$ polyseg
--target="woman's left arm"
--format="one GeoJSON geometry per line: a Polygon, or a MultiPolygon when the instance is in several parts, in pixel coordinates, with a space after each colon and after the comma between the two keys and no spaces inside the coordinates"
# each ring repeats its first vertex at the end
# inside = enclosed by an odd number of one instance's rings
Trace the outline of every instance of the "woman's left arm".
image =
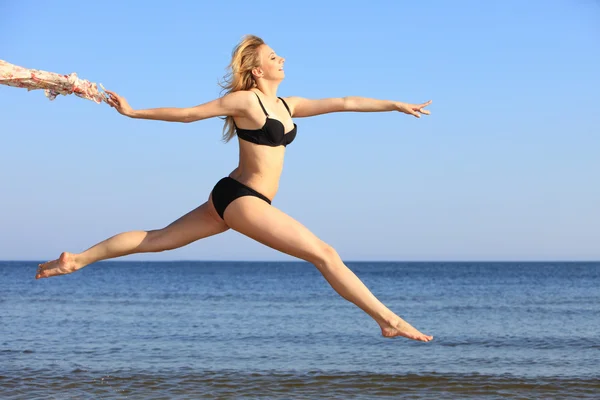
{"type": "Polygon", "coordinates": [[[427,102],[419,104],[413,104],[386,100],[382,100],[353,96],[339,98],[331,98],[314,100],[298,97],[291,97],[285,98],[291,110],[292,116],[297,117],[307,117],[329,113],[338,112],[372,112],[399,111],[419,118],[421,114],[430,115],[429,111],[423,108],[431,104],[431,100],[427,102]]]}

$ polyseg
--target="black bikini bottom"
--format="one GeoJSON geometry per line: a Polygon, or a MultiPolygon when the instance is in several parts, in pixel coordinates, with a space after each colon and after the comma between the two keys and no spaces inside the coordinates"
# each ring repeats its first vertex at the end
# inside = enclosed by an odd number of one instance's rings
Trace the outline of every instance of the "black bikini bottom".
{"type": "Polygon", "coordinates": [[[224,177],[214,187],[212,191],[212,201],[215,208],[220,217],[223,219],[224,212],[228,205],[236,199],[243,196],[254,196],[259,198],[271,205],[271,200],[259,192],[249,187],[230,177],[224,177]]]}

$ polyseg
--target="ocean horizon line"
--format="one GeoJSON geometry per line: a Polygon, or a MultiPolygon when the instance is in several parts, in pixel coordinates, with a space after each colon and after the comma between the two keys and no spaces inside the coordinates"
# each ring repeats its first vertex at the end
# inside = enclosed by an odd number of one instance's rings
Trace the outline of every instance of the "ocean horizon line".
{"type": "MultiPolygon", "coordinates": [[[[399,260],[395,259],[385,260],[370,260],[366,259],[352,260],[343,260],[344,263],[394,263],[417,264],[443,263],[452,264],[468,264],[485,263],[490,264],[499,263],[562,263],[600,263],[600,259],[565,259],[563,260],[559,259],[521,260],[517,259],[511,260],[437,260],[399,260]]],[[[161,260],[139,259],[113,259],[109,260],[104,260],[96,262],[95,264],[102,263],[177,263],[196,262],[219,263],[310,263],[303,260],[265,260],[259,259],[255,260],[239,259],[222,259],[218,260],[212,259],[173,259],[169,260],[165,259],[161,260]]],[[[27,259],[0,259],[0,262],[44,262],[49,260],[27,259]]]]}

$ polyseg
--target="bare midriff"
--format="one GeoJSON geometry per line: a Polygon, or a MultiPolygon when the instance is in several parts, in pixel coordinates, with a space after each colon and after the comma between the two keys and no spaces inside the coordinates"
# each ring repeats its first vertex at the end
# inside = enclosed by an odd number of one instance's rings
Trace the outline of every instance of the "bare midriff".
{"type": "Polygon", "coordinates": [[[280,146],[274,147],[256,144],[238,139],[239,145],[239,165],[228,176],[255,190],[272,200],[278,191],[279,181],[282,172],[285,152],[285,146],[280,146]]]}

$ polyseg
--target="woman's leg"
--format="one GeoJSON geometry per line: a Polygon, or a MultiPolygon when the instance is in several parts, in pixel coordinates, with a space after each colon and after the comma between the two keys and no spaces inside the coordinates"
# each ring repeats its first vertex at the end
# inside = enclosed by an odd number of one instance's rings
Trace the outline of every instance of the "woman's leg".
{"type": "Polygon", "coordinates": [[[356,275],[346,266],[333,248],[319,239],[301,224],[289,216],[260,199],[252,196],[246,196],[237,199],[228,206],[224,214],[225,221],[229,227],[259,242],[277,250],[309,262],[315,265],[332,287],[345,299],[355,304],[373,318],[380,325],[384,337],[404,336],[411,339],[423,341],[430,341],[432,337],[423,334],[391,311],[376,298],[356,275]]]}
{"type": "Polygon", "coordinates": [[[118,234],[95,245],[82,253],[76,254],[66,252],[62,253],[59,259],[40,264],[36,275],[36,279],[71,273],[95,262],[136,253],[155,252],[160,252],[181,247],[200,239],[224,232],[229,229],[223,220],[218,216],[209,197],[209,201],[188,213],[161,230],[141,231],[131,231],[118,234]]]}

